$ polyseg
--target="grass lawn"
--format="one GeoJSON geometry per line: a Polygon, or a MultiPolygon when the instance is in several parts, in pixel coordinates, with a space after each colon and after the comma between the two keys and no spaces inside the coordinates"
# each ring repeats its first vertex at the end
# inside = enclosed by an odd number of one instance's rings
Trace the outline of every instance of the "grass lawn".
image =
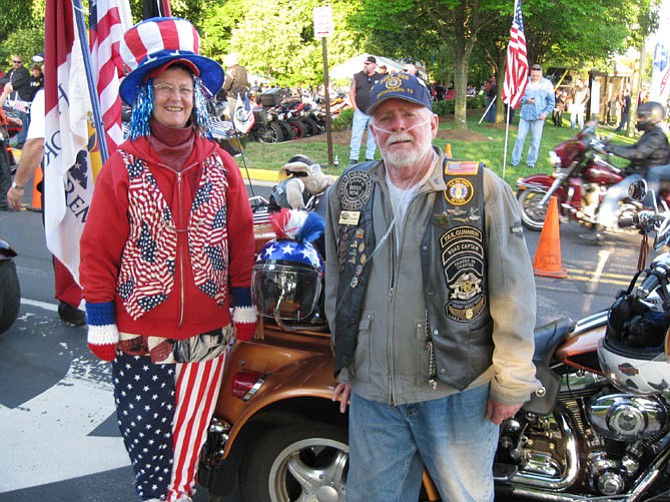
{"type": "MultiPolygon", "coordinates": [[[[467,132],[454,131],[453,116],[440,117],[440,129],[434,144],[442,149],[449,143],[452,149],[452,156],[457,159],[483,161],[493,171],[502,176],[506,133],[505,126],[501,124],[478,123],[483,111],[475,110],[469,113],[467,132]]],[[[332,142],[333,154],[339,158],[339,167],[325,167],[328,163],[328,143],[326,134],[313,137],[272,144],[248,142],[245,153],[247,167],[256,169],[277,170],[293,155],[304,154],[323,166],[328,174],[340,174],[348,164],[350,131],[332,132],[332,142]]],[[[538,161],[534,170],[528,169],[525,165],[525,153],[520,165],[516,167],[510,166],[512,151],[516,137],[518,118],[515,119],[509,129],[507,144],[507,162],[504,178],[513,188],[517,178],[536,172],[551,172],[548,157],[548,151],[561,142],[573,136],[575,131],[569,128],[569,115],[564,115],[564,127],[556,128],[549,119],[545,124],[538,161]]],[[[636,140],[614,132],[614,127],[603,127],[598,128],[598,134],[602,136],[611,136],[614,143],[631,143],[636,140]]],[[[620,166],[626,165],[627,161],[610,156],[611,161],[620,166]]],[[[531,139],[527,136],[525,146],[526,153],[531,139]]],[[[242,158],[238,156],[236,161],[243,167],[242,158]]]]}

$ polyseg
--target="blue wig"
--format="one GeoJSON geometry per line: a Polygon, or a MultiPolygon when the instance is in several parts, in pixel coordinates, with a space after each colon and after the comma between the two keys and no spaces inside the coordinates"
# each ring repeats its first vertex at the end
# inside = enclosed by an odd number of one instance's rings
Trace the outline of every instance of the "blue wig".
{"type": "MultiPolygon", "coordinates": [[[[153,78],[152,78],[143,83],[133,103],[131,116],[129,126],[129,139],[133,140],[150,134],[150,121],[154,107],[153,78]]],[[[191,121],[194,127],[199,131],[201,135],[211,140],[212,138],[210,117],[207,108],[207,102],[204,93],[202,80],[198,77],[194,75],[194,103],[191,121]]]]}

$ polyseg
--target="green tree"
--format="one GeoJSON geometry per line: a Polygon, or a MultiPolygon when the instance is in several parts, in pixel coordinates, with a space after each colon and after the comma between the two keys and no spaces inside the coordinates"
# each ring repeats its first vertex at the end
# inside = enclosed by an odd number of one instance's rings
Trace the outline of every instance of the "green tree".
{"type": "Polygon", "coordinates": [[[425,47],[437,47],[448,52],[453,62],[453,79],[456,92],[455,115],[455,127],[458,131],[467,129],[466,116],[466,93],[470,58],[479,32],[485,26],[487,11],[492,10],[485,0],[363,0],[363,7],[354,21],[374,39],[379,37],[383,40],[396,34],[398,43],[404,46],[406,39],[403,35],[407,35],[407,19],[413,20],[416,24],[411,25],[413,36],[407,38],[415,47],[420,44],[425,47]]]}
{"type": "MultiPolygon", "coordinates": [[[[244,16],[236,22],[220,21],[224,31],[230,30],[230,42],[222,40],[218,42],[226,51],[240,53],[240,61],[250,72],[267,77],[280,86],[294,86],[302,84],[317,84],[323,82],[323,64],[321,39],[314,39],[313,16],[313,9],[321,4],[320,0],[308,0],[297,2],[290,0],[276,0],[270,8],[266,0],[251,0],[246,3],[244,16]]],[[[327,39],[328,52],[335,57],[329,57],[329,63],[336,64],[357,53],[358,47],[353,33],[347,29],[346,18],[352,8],[351,3],[346,0],[335,0],[332,5],[335,34],[327,39]]]]}
{"type": "MultiPolygon", "coordinates": [[[[364,0],[352,23],[367,34],[367,43],[385,44],[387,40],[395,38],[400,50],[419,46],[443,48],[449,51],[453,60],[455,88],[457,93],[455,116],[456,129],[465,129],[467,76],[475,44],[479,44],[496,73],[501,76],[514,3],[507,0],[364,0]],[[412,31],[408,33],[407,25],[412,31]]],[[[530,61],[543,62],[550,59],[575,62],[575,64],[604,60],[621,51],[631,42],[630,34],[635,31],[643,38],[654,26],[654,13],[659,0],[623,0],[617,3],[606,0],[566,0],[559,2],[544,0],[528,0],[523,3],[525,31],[530,61]]]]}
{"type": "Polygon", "coordinates": [[[28,63],[34,54],[43,52],[44,42],[43,32],[44,28],[44,18],[45,0],[27,0],[23,1],[9,0],[0,0],[0,11],[2,15],[0,19],[0,40],[4,40],[0,47],[0,61],[3,68],[10,68],[9,62],[11,54],[20,54],[28,63]]]}
{"type": "MultiPolygon", "coordinates": [[[[612,2],[608,0],[572,0],[558,4],[541,0],[529,0],[524,2],[524,20],[529,62],[538,62],[563,67],[587,70],[595,68],[606,69],[612,65],[613,56],[625,52],[628,48],[645,39],[658,25],[658,0],[627,0],[620,2],[612,2]]],[[[497,60],[490,59],[500,76],[504,69],[507,42],[505,42],[497,60]]],[[[500,47],[499,39],[493,37],[483,42],[489,44],[494,43],[496,48],[500,47]]],[[[504,122],[503,117],[498,114],[498,122],[504,122]]],[[[501,86],[499,86],[499,98],[501,95],[501,86]]]]}

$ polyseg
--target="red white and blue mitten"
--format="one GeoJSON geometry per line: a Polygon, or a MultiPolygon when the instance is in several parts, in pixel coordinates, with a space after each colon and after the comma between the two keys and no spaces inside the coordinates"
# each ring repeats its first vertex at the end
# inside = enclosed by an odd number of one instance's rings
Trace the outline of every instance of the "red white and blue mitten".
{"type": "Polygon", "coordinates": [[[86,308],[88,323],[88,332],[87,339],[88,347],[94,355],[103,360],[108,361],[112,361],[116,356],[116,346],[119,340],[119,334],[118,329],[115,323],[115,310],[113,302],[91,304],[86,302],[86,308]]]}
{"type": "Polygon", "coordinates": [[[257,316],[255,306],[252,304],[250,288],[232,288],[233,304],[233,314],[232,318],[235,330],[237,341],[244,341],[249,340],[254,336],[257,326],[257,316]]]}

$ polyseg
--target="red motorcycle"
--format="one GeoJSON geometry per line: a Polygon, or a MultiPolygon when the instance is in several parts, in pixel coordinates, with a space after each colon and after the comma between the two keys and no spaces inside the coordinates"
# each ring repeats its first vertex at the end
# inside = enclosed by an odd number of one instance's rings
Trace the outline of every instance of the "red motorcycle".
{"type": "MultiPolygon", "coordinates": [[[[559,212],[565,218],[572,219],[586,226],[595,224],[596,214],[608,188],[624,179],[626,172],[605,160],[599,153],[604,153],[604,145],[596,135],[596,121],[589,123],[573,137],[559,144],[549,152],[550,162],[554,168],[553,174],[534,174],[517,180],[517,193],[523,226],[531,230],[538,231],[542,229],[550,197],[557,196],[559,212]]],[[[626,206],[621,210],[634,209],[626,206]]]]}

